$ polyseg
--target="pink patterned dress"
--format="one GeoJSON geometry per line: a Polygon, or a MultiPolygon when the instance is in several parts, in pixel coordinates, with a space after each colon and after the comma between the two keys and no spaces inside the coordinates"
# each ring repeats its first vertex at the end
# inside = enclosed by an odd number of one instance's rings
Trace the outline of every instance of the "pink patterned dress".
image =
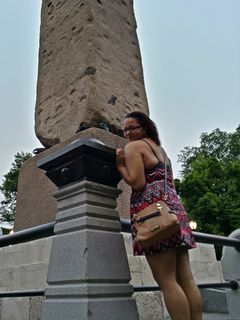
{"type": "Polygon", "coordinates": [[[144,189],[140,192],[132,191],[130,203],[131,227],[133,242],[133,247],[134,255],[154,254],[161,252],[165,252],[175,248],[181,247],[187,249],[196,248],[196,243],[193,237],[191,229],[189,225],[186,212],[181,202],[176,193],[175,186],[174,188],[172,174],[170,168],[167,167],[167,185],[168,199],[166,202],[171,210],[175,211],[180,223],[179,232],[167,239],[157,243],[153,246],[146,248],[142,247],[140,243],[135,240],[136,232],[133,219],[134,213],[137,213],[152,203],[163,199],[164,195],[164,181],[165,169],[163,163],[159,162],[154,168],[145,170],[146,182],[144,189]]]}

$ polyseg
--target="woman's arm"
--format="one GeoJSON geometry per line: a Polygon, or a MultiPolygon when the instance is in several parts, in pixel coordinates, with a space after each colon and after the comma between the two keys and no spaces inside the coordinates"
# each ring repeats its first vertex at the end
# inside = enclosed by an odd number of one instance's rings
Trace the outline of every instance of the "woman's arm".
{"type": "Polygon", "coordinates": [[[117,149],[116,154],[116,166],[125,182],[131,186],[135,191],[141,191],[144,187],[146,183],[145,175],[144,170],[144,164],[142,155],[139,151],[139,148],[137,140],[136,142],[129,143],[125,148],[125,152],[121,149],[117,149]]]}

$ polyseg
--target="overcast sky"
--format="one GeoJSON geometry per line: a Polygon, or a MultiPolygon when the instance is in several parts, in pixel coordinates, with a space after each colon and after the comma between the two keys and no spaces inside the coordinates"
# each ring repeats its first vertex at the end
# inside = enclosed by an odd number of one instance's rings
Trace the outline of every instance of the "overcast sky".
{"type": "MultiPolygon", "coordinates": [[[[144,71],[145,83],[148,99],[151,118],[156,122],[163,145],[171,157],[176,177],[181,166],[177,162],[177,156],[186,145],[197,146],[201,132],[209,132],[217,128],[230,132],[234,131],[240,122],[240,21],[239,17],[240,7],[240,0],[135,0],[135,11],[138,27],[138,34],[144,71]]],[[[8,171],[14,159],[14,154],[21,151],[30,152],[41,145],[35,136],[34,129],[34,117],[36,90],[41,0],[9,0],[1,1],[0,14],[0,125],[0,184],[4,174],[8,171]]]]}

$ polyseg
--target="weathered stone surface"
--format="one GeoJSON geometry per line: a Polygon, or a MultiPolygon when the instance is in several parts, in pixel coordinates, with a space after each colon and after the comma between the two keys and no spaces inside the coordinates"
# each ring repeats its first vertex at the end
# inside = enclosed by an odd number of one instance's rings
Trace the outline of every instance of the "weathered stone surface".
{"type": "Polygon", "coordinates": [[[29,320],[41,320],[42,318],[42,304],[44,300],[44,297],[32,297],[30,298],[29,315],[29,320]]]}
{"type": "Polygon", "coordinates": [[[33,241],[6,247],[0,248],[0,285],[1,291],[16,291],[40,289],[45,288],[47,284],[46,281],[46,277],[48,266],[52,238],[46,238],[33,241]]]}
{"type": "Polygon", "coordinates": [[[85,122],[89,127],[98,127],[100,122],[105,122],[113,133],[118,133],[124,115],[131,111],[138,110],[148,113],[148,109],[144,83],[140,52],[136,31],[136,23],[133,10],[133,0],[110,1],[102,0],[67,0],[63,1],[51,0],[45,0],[42,4],[39,62],[36,109],[35,116],[35,127],[36,135],[44,146],[51,146],[68,139],[77,131],[81,122],[85,122]]]}
{"type": "Polygon", "coordinates": [[[4,320],[25,320],[29,319],[29,300],[31,300],[28,297],[24,298],[6,298],[3,300],[1,312],[1,319],[4,320]]]}
{"type": "MultiPolygon", "coordinates": [[[[35,290],[44,290],[47,286],[47,274],[50,250],[51,248],[52,238],[47,238],[0,248],[0,292],[35,290]]],[[[41,320],[41,313],[43,297],[15,297],[13,298],[2,298],[0,304],[0,320],[41,320]]]]}
{"type": "MultiPolygon", "coordinates": [[[[223,276],[226,281],[233,280],[238,281],[238,285],[239,284],[240,278],[240,251],[233,247],[223,247],[223,254],[221,264],[222,262],[223,276]]],[[[239,319],[240,311],[240,289],[236,290],[227,289],[226,291],[226,295],[229,314],[231,319],[239,319]]],[[[234,231],[228,236],[231,238],[240,239],[240,229],[238,229],[234,231]]]]}
{"type": "Polygon", "coordinates": [[[198,247],[196,249],[190,250],[189,249],[189,253],[191,264],[192,270],[194,278],[197,283],[206,283],[223,282],[221,263],[218,260],[217,262],[214,246],[210,244],[208,244],[198,243],[198,247]]]}
{"type": "Polygon", "coordinates": [[[126,251],[128,255],[133,255],[132,237],[130,233],[122,233],[124,238],[125,245],[126,251]]]}
{"type": "Polygon", "coordinates": [[[3,291],[21,291],[22,287],[25,290],[32,290],[32,288],[38,289],[42,289],[42,288],[44,278],[46,282],[46,278],[45,278],[48,268],[48,264],[44,262],[34,263],[8,267],[9,268],[0,268],[1,286],[3,291]]]}
{"type": "Polygon", "coordinates": [[[161,292],[145,292],[141,293],[134,293],[134,295],[133,295],[136,300],[139,314],[139,319],[142,320],[158,320],[163,319],[164,313],[164,308],[163,297],[161,292]]]}
{"type": "MultiPolygon", "coordinates": [[[[118,136],[101,129],[95,128],[91,128],[80,132],[66,141],[54,146],[24,162],[19,174],[16,212],[14,226],[14,230],[17,231],[53,221],[55,220],[57,209],[57,203],[53,196],[53,194],[57,191],[57,187],[45,176],[44,172],[37,167],[37,161],[50,154],[62,148],[66,145],[80,138],[93,138],[102,141],[104,144],[113,148],[122,148],[126,145],[126,140],[118,136]]],[[[118,197],[117,204],[117,210],[122,218],[129,218],[129,200],[131,189],[127,184],[122,181],[119,184],[119,188],[123,190],[122,194],[118,197]]]]}
{"type": "Polygon", "coordinates": [[[190,255],[190,259],[192,260],[205,262],[214,261],[214,262],[217,261],[216,254],[215,250],[214,245],[207,244],[203,243],[198,243],[196,249],[192,250],[189,251],[190,255]]]}
{"type": "Polygon", "coordinates": [[[131,275],[131,284],[134,285],[139,286],[143,284],[142,281],[141,266],[140,261],[140,257],[129,255],[128,254],[128,259],[131,275]]]}
{"type": "MultiPolygon", "coordinates": [[[[221,262],[222,266],[224,279],[227,281],[230,280],[240,280],[240,252],[233,247],[223,247],[223,254],[221,262]]],[[[240,229],[237,229],[230,234],[229,237],[233,238],[240,239],[240,229]]]]}

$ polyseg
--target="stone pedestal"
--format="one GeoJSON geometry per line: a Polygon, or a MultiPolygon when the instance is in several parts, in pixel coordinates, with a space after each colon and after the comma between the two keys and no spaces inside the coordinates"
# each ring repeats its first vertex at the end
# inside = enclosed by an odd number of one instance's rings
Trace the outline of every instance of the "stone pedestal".
{"type": "MultiPolygon", "coordinates": [[[[42,170],[37,167],[37,162],[55,152],[71,144],[78,139],[97,139],[107,146],[113,148],[125,148],[126,140],[118,136],[104,130],[96,128],[90,128],[80,132],[64,142],[47,149],[24,162],[23,166],[21,168],[18,183],[17,201],[14,225],[14,230],[17,231],[54,221],[57,213],[57,202],[53,195],[58,189],[56,185],[49,179],[46,176],[42,170]]],[[[117,209],[123,219],[124,218],[129,219],[129,201],[131,189],[122,179],[117,186],[123,191],[117,200],[117,209]]]]}
{"type": "Polygon", "coordinates": [[[55,194],[58,206],[58,210],[49,264],[48,281],[49,286],[46,290],[46,299],[43,305],[43,320],[88,319],[102,320],[139,319],[135,300],[131,297],[134,291],[130,283],[130,272],[123,237],[120,232],[121,226],[116,208],[116,199],[120,192],[116,187],[119,177],[114,167],[115,150],[111,149],[99,144],[86,141],[82,141],[66,148],[42,160],[39,164],[41,168],[46,170],[46,175],[60,188],[55,194]],[[91,167],[91,162],[95,158],[94,167],[91,167]]]}

